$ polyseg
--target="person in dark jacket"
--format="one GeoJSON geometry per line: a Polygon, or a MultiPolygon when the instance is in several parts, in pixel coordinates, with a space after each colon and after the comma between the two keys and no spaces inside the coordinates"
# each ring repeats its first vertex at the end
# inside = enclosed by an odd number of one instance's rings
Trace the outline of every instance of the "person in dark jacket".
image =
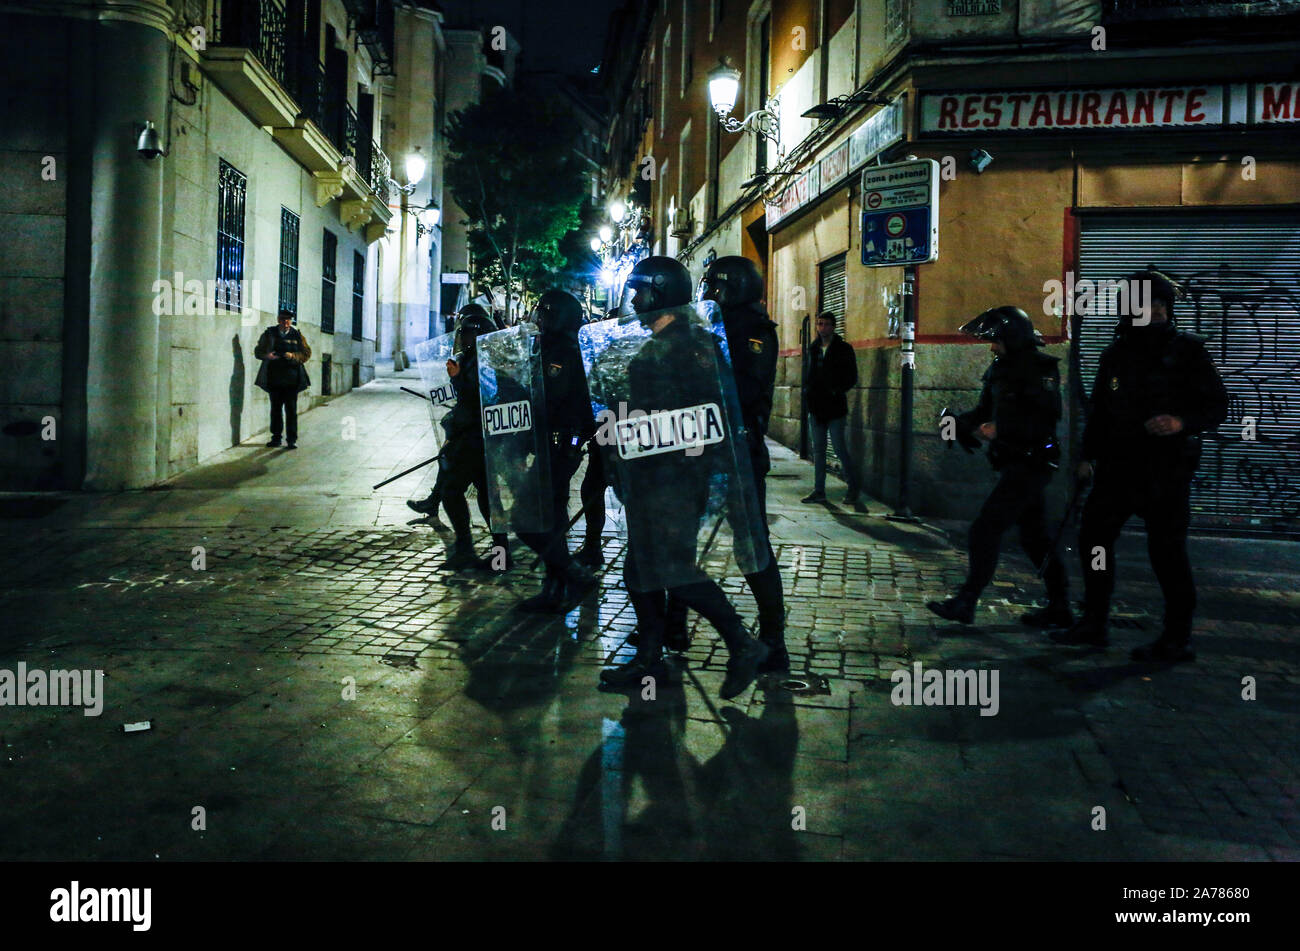
{"type": "Polygon", "coordinates": [[[856,357],[852,349],[835,331],[835,314],[826,310],[816,320],[817,338],[810,347],[804,378],[808,407],[815,480],[814,492],[801,500],[805,503],[825,502],[826,454],[828,436],[843,467],[847,490],[845,504],[853,504],[858,511],[865,511],[858,500],[860,486],[855,465],[849,453],[846,438],[846,423],[848,412],[847,394],[857,383],[856,357]]]}
{"type": "Polygon", "coordinates": [[[281,446],[282,437],[287,437],[287,450],[297,449],[297,395],[310,387],[310,381],[304,365],[310,358],[312,352],[305,338],[298,329],[292,326],[294,315],[290,310],[280,310],[277,325],[264,330],[254,351],[254,356],[262,362],[254,384],[269,393],[271,404],[270,422],[271,439],[267,444],[268,448],[281,446]]]}
{"type": "Polygon", "coordinates": [[[1076,626],[1053,639],[1066,644],[1106,645],[1110,599],[1115,584],[1114,544],[1124,524],[1135,513],[1145,519],[1149,558],[1165,599],[1163,631],[1154,642],[1131,652],[1134,660],[1180,662],[1196,658],[1189,648],[1196,593],[1186,542],[1190,519],[1190,487],[1200,456],[1200,434],[1214,431],[1227,417],[1227,391],[1201,339],[1174,327],[1174,303],[1182,294],[1177,282],[1150,268],[1128,278],[1129,287],[1144,290],[1145,313],[1123,316],[1112,344],[1101,354],[1092,393],[1091,408],[1083,436],[1079,478],[1096,478],[1083,512],[1079,547],[1085,583],[1084,616],[1076,626]]]}
{"type": "Polygon", "coordinates": [[[1058,359],[1037,351],[1043,342],[1027,314],[1017,307],[1005,306],[989,310],[962,327],[961,332],[990,342],[996,357],[985,373],[979,403],[974,410],[941,420],[941,426],[951,429],[950,436],[971,452],[982,439],[989,442],[989,460],[1000,477],[969,530],[969,574],[956,595],[942,602],[928,601],[927,607],[942,618],[971,624],[979,597],[995,575],[1002,535],[1015,524],[1019,526],[1021,545],[1035,566],[1045,565],[1043,573],[1048,595],[1048,607],[1023,615],[1022,621],[1033,626],[1067,627],[1072,623],[1065,566],[1053,548],[1046,526],[1045,491],[1061,455],[1055,429],[1062,413],[1058,359]]]}

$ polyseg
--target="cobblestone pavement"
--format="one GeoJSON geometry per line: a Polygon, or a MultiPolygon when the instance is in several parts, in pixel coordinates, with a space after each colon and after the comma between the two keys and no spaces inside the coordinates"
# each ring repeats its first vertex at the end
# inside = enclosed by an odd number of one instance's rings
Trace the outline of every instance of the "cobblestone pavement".
{"type": "MultiPolygon", "coordinates": [[[[293,454],[244,445],[157,491],[8,500],[0,526],[0,669],[103,669],[103,715],[56,707],[0,707],[0,771],[7,807],[0,821],[0,855],[7,859],[282,859],[724,858],[759,859],[1296,859],[1300,852],[1297,805],[1298,569],[1295,543],[1214,539],[1198,544],[1200,662],[1167,669],[1129,663],[1127,649],[1157,634],[1159,605],[1139,537],[1125,540],[1113,647],[1105,652],[1058,648],[1016,619],[1038,593],[1027,561],[1011,552],[971,628],[932,617],[923,602],[960,582],[965,559],[940,529],[888,520],[879,502],[864,516],[840,506],[800,506],[811,468],[779,448],[771,481],[772,526],[787,593],[795,691],[770,678],[729,704],[716,699],[726,655],[712,630],[692,616],[695,641],[653,700],[595,690],[600,666],[626,657],[634,621],[621,582],[622,542],[609,531],[601,592],[563,618],[532,618],[511,609],[541,581],[530,553],[516,546],[517,566],[503,574],[442,572],[447,528],[412,518],[401,502],[431,484],[429,469],[373,493],[368,486],[431,455],[422,406],[387,378],[302,416],[302,449],[293,454]],[[977,706],[894,705],[892,671],[927,668],[998,671],[998,713],[982,717],[977,706]],[[124,734],[121,725],[147,719],[151,729],[124,734]],[[1242,699],[1244,677],[1254,678],[1255,700],[1242,699]]],[[[749,620],[755,608],[734,568],[723,586],[749,620]]]]}

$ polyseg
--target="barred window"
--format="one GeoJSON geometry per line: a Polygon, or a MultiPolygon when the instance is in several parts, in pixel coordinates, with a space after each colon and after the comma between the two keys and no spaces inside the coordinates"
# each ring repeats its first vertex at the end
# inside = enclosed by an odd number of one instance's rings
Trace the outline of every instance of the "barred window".
{"type": "Polygon", "coordinates": [[[247,178],[222,158],[219,164],[218,221],[215,305],[239,311],[243,306],[242,285],[244,264],[245,220],[247,178]]]}
{"type": "Polygon", "coordinates": [[[352,288],[352,338],[358,341],[362,340],[365,269],[365,256],[359,252],[354,251],[353,283],[352,288]]]}
{"type": "Polygon", "coordinates": [[[323,233],[322,288],[321,294],[322,306],[320,324],[322,333],[333,333],[335,329],[336,288],[337,276],[337,236],[326,228],[323,233]]]}
{"type": "Polygon", "coordinates": [[[282,207],[281,212],[279,292],[278,299],[278,306],[281,311],[288,311],[297,316],[298,287],[299,216],[282,207]]]}

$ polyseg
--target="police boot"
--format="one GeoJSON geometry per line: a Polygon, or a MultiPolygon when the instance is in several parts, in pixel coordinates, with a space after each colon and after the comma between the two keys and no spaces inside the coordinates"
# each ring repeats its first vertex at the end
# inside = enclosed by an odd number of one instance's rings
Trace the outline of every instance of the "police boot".
{"type": "Polygon", "coordinates": [[[768,657],[758,666],[759,673],[788,673],[790,668],[789,656],[784,641],[784,625],[771,624],[765,625],[760,617],[760,633],[759,638],[769,649],[768,657]]]}
{"type": "Polygon", "coordinates": [[[573,554],[573,559],[580,564],[592,568],[597,568],[603,566],[605,560],[603,555],[601,538],[598,534],[594,536],[589,535],[585,539],[583,545],[573,554]]]}
{"type": "Polygon", "coordinates": [[[644,678],[649,677],[659,681],[668,681],[668,669],[663,660],[661,651],[657,649],[649,650],[639,648],[635,656],[628,662],[619,666],[602,670],[600,677],[600,687],[611,689],[621,689],[641,686],[644,678]]]}
{"type": "Polygon", "coordinates": [[[445,570],[458,571],[476,567],[479,561],[474,552],[472,542],[468,540],[456,540],[453,544],[448,557],[442,566],[445,570]]]}
{"type": "Polygon", "coordinates": [[[1105,647],[1108,643],[1107,621],[1086,615],[1067,630],[1055,632],[1049,636],[1056,643],[1064,645],[1105,647]]]}
{"type": "Polygon", "coordinates": [[[570,561],[560,574],[562,607],[566,607],[578,603],[588,596],[598,585],[598,580],[592,573],[582,566],[570,561]]]}
{"type": "Polygon", "coordinates": [[[561,574],[548,566],[541,590],[538,594],[521,602],[517,607],[519,611],[553,613],[562,610],[564,605],[564,580],[561,574]]]}
{"type": "Polygon", "coordinates": [[[720,697],[726,701],[737,696],[753,683],[761,666],[768,658],[770,651],[768,645],[750,637],[738,618],[720,632],[729,650],[730,655],[726,669],[726,675],[720,691],[720,697]]]}
{"type": "Polygon", "coordinates": [[[1166,632],[1150,644],[1136,648],[1130,654],[1132,660],[1140,662],[1163,662],[1167,663],[1190,662],[1196,659],[1195,653],[1189,648],[1185,639],[1179,639],[1172,637],[1166,632]]]}
{"type": "Polygon", "coordinates": [[[436,488],[425,499],[418,501],[407,500],[407,506],[418,513],[435,517],[440,504],[440,493],[436,488]]]}
{"type": "Polygon", "coordinates": [[[1037,609],[1022,615],[1020,619],[1023,624],[1034,627],[1049,628],[1068,628],[1074,625],[1074,618],[1068,602],[1063,600],[1050,601],[1046,607],[1037,609]]]}
{"type": "Polygon", "coordinates": [[[974,615],[977,599],[964,592],[958,592],[956,595],[944,601],[929,601],[926,605],[929,610],[946,620],[955,621],[962,624],[971,624],[974,619],[974,615]]]}

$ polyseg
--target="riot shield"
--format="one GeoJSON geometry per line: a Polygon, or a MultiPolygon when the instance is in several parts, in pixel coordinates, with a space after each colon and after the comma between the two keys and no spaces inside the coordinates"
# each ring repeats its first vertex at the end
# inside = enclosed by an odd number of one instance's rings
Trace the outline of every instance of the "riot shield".
{"type": "Polygon", "coordinates": [[[477,346],[485,461],[492,532],[539,533],[551,531],[553,520],[549,451],[539,334],[536,326],[526,323],[478,337],[477,346]]]}
{"type": "Polygon", "coordinates": [[[435,448],[440,452],[447,437],[442,423],[458,401],[446,365],[448,360],[452,358],[453,333],[427,339],[414,347],[413,351],[424,389],[430,400],[429,408],[434,437],[435,448]]]}
{"type": "Polygon", "coordinates": [[[639,591],[667,589],[735,571],[750,575],[767,566],[768,550],[721,319],[711,303],[616,318],[582,327],[579,338],[598,428],[596,440],[625,511],[629,543],[628,585],[639,591]]]}

